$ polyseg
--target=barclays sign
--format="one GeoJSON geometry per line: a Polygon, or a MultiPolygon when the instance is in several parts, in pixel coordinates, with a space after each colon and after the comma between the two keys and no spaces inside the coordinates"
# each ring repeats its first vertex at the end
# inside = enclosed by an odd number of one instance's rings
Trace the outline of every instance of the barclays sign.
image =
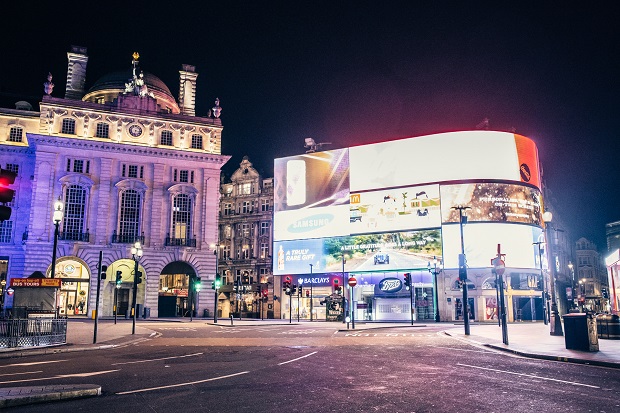
{"type": "Polygon", "coordinates": [[[379,282],[378,288],[381,292],[386,293],[396,293],[400,291],[403,286],[403,281],[397,278],[385,278],[379,282]]]}

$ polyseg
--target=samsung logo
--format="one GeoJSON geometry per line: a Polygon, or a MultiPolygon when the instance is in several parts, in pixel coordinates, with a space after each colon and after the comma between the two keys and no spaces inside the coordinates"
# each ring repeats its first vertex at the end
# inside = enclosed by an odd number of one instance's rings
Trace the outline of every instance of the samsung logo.
{"type": "Polygon", "coordinates": [[[390,293],[394,293],[400,291],[402,288],[402,282],[400,279],[396,278],[385,278],[379,282],[379,289],[383,292],[390,293]]]}
{"type": "Polygon", "coordinates": [[[288,232],[293,233],[300,233],[312,231],[318,228],[324,227],[330,224],[334,219],[334,214],[318,214],[302,219],[300,219],[292,223],[288,228],[288,232]]]}

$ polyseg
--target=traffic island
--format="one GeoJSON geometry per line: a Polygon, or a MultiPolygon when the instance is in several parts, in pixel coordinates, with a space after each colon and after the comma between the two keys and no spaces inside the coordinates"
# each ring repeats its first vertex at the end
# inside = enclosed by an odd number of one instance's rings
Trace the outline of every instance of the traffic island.
{"type": "Polygon", "coordinates": [[[101,386],[93,384],[83,384],[79,385],[58,385],[17,387],[0,388],[0,408],[12,407],[17,406],[66,400],[72,399],[89,397],[101,395],[101,386]]]}

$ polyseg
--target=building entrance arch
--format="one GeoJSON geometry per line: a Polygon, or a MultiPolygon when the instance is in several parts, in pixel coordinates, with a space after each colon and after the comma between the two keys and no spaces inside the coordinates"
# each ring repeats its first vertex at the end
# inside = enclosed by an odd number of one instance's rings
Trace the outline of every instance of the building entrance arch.
{"type": "Polygon", "coordinates": [[[163,268],[159,277],[158,308],[158,317],[189,317],[193,310],[195,315],[195,296],[191,288],[196,277],[196,273],[193,267],[185,261],[175,261],[168,264],[163,268]]]}
{"type": "MultiPolygon", "coordinates": [[[[55,277],[62,279],[60,290],[58,292],[57,303],[59,316],[82,316],[87,315],[90,291],[90,271],[87,264],[78,258],[71,256],[59,258],[56,262],[55,277]]],[[[47,270],[47,277],[51,277],[51,264],[47,270]]]]}

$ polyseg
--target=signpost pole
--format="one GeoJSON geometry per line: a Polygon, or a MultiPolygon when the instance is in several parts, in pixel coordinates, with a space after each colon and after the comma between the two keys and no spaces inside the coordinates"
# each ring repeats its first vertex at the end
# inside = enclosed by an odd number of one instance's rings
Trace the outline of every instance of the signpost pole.
{"type": "Polygon", "coordinates": [[[502,333],[502,337],[503,343],[507,345],[509,344],[508,339],[506,310],[505,305],[504,290],[504,286],[503,275],[505,271],[505,263],[503,259],[501,259],[505,257],[505,254],[501,254],[501,244],[498,244],[497,250],[497,254],[496,258],[492,260],[493,266],[494,266],[493,270],[495,273],[499,282],[498,288],[500,289],[500,303],[499,303],[501,318],[502,333]]]}
{"type": "Polygon", "coordinates": [[[98,312],[100,296],[100,285],[102,269],[102,251],[99,252],[98,266],[98,270],[96,278],[97,285],[96,288],[96,295],[95,312],[93,344],[97,343],[98,319],[98,312]]]}
{"type": "Polygon", "coordinates": [[[357,281],[355,277],[351,276],[350,278],[349,276],[348,284],[350,288],[349,302],[350,318],[352,324],[352,329],[355,329],[355,313],[353,308],[354,306],[354,288],[357,283],[357,281]]]}

